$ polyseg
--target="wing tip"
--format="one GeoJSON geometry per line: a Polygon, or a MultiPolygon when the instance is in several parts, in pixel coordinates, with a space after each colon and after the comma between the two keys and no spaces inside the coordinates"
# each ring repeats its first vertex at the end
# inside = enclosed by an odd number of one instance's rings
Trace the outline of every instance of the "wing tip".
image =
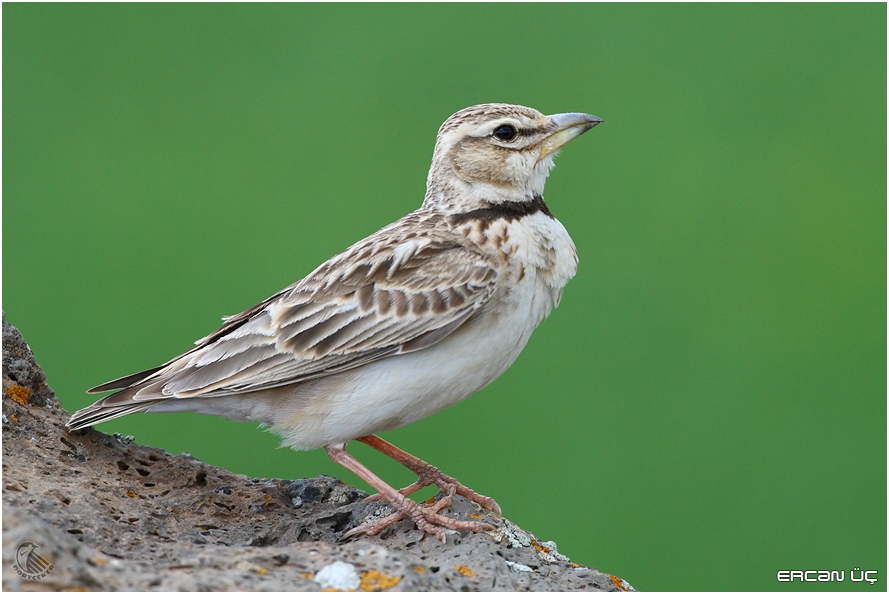
{"type": "Polygon", "coordinates": [[[114,390],[119,390],[131,387],[142,382],[163,369],[167,366],[165,365],[142,371],[109,381],[94,387],[87,390],[86,393],[93,394],[114,390]]]}

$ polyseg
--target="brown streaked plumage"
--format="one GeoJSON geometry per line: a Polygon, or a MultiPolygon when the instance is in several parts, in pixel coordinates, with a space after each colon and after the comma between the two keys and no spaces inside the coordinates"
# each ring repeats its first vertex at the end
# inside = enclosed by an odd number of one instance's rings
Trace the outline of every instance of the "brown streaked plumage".
{"type": "Polygon", "coordinates": [[[226,318],[222,326],[167,364],[97,386],[89,392],[118,391],[77,412],[67,424],[73,430],[134,412],[190,411],[262,422],[283,436],[286,444],[298,449],[325,447],[331,458],[357,473],[397,508],[388,519],[357,527],[349,533],[374,534],[405,515],[442,540],[447,529],[485,530],[489,524],[449,519],[438,512],[458,493],[499,514],[498,505],[372,434],[417,420],[462,400],[494,380],[514,361],[537,325],[559,301],[562,289],[576,270],[577,257],[573,244],[542,198],[543,187],[556,153],[564,144],[602,121],[582,113],[547,116],[527,107],[487,103],[457,112],[440,127],[422,207],[323,263],[308,276],[240,314],[226,318]],[[400,492],[387,485],[345,451],[346,443],[357,438],[415,470],[422,479],[400,492]],[[446,496],[436,509],[425,509],[406,498],[422,484],[437,484],[446,496]]]}

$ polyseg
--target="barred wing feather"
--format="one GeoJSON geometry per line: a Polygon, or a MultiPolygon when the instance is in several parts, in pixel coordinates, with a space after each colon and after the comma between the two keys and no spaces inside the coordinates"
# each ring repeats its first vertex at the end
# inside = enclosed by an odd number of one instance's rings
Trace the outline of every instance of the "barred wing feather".
{"type": "Polygon", "coordinates": [[[318,378],[354,368],[384,358],[429,347],[452,333],[489,299],[495,287],[496,272],[484,256],[449,238],[415,237],[403,242],[381,242],[372,236],[322,265],[306,278],[243,313],[227,318],[224,325],[196,343],[196,347],[162,366],[98,386],[90,391],[121,390],[96,403],[95,408],[127,407],[170,398],[209,397],[257,391],[318,378]]]}

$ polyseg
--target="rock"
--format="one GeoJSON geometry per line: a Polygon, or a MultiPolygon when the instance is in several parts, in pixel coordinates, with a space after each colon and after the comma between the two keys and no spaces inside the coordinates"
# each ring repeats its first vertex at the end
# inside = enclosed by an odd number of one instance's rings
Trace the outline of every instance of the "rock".
{"type": "Polygon", "coordinates": [[[205,464],[186,454],[176,456],[89,428],[72,434],[63,427],[69,416],[57,400],[22,336],[3,316],[3,589],[8,590],[52,591],[77,589],[170,591],[185,590],[311,591],[329,587],[370,591],[615,591],[632,589],[624,580],[572,563],[549,542],[543,542],[504,519],[495,518],[460,496],[446,513],[464,520],[479,515],[498,528],[489,534],[454,533],[444,545],[404,519],[377,536],[343,540],[343,534],[371,515],[392,513],[387,503],[362,501],[366,494],[329,476],[294,480],[252,478],[205,464]]]}

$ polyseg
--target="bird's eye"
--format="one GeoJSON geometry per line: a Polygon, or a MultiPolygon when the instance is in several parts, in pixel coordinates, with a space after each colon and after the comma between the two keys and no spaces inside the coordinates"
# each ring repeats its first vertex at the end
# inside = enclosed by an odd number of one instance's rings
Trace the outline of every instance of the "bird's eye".
{"type": "Polygon", "coordinates": [[[505,141],[511,141],[517,136],[517,132],[514,126],[507,124],[500,126],[493,131],[493,136],[500,140],[505,141]]]}

